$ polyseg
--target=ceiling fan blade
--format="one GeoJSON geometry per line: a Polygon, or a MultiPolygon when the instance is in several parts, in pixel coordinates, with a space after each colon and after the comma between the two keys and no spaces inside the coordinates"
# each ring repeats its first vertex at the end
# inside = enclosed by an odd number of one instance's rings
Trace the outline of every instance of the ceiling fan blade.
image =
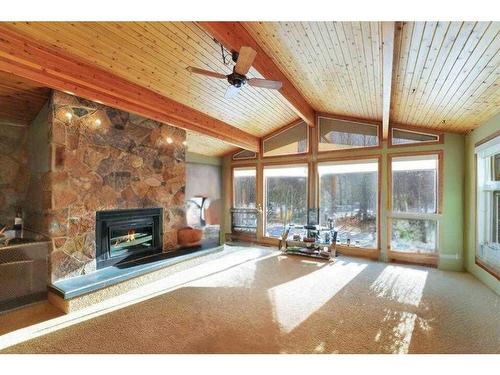
{"type": "Polygon", "coordinates": [[[250,86],[268,89],[273,89],[277,90],[281,89],[282,85],[282,81],[276,81],[257,78],[252,78],[247,81],[247,82],[250,86]]]}
{"type": "Polygon", "coordinates": [[[202,69],[194,67],[188,66],[186,69],[190,72],[192,73],[199,74],[212,77],[214,78],[225,79],[227,78],[226,75],[219,73],[202,69]]]}
{"type": "Polygon", "coordinates": [[[237,86],[230,85],[226,91],[225,96],[227,99],[231,98],[237,95],[241,88],[241,86],[239,87],[235,87],[237,86]]]}
{"type": "Polygon", "coordinates": [[[254,51],[251,47],[243,46],[240,49],[234,70],[237,74],[245,75],[247,74],[254,61],[257,54],[255,50],[254,51]]]}

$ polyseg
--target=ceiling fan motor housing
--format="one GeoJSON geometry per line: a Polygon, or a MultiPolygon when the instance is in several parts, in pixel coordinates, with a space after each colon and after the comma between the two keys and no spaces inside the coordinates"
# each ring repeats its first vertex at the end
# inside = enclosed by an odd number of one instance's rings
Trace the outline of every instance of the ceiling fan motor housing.
{"type": "Polygon", "coordinates": [[[247,82],[246,76],[233,72],[233,73],[227,76],[227,79],[230,84],[236,87],[240,87],[246,83],[246,80],[247,82]]]}

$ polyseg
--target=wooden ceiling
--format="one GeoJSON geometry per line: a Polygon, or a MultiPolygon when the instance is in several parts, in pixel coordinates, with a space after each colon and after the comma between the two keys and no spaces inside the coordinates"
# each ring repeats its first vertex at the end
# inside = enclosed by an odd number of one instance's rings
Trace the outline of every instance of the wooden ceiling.
{"type": "MultiPolygon", "coordinates": [[[[193,66],[229,74],[233,65],[231,60],[227,67],[222,63],[221,49],[206,32],[193,22],[127,22],[123,23],[111,22],[42,22],[40,23],[13,23],[13,28],[36,40],[50,44],[142,86],[149,88],[176,101],[258,136],[266,134],[270,127],[276,129],[298,118],[278,92],[258,89],[247,86],[239,93],[237,98],[228,100],[223,97],[228,85],[224,80],[213,79],[186,72],[186,66],[193,66]]],[[[262,78],[253,68],[248,76],[262,78]]]]}
{"type": "MultiPolygon", "coordinates": [[[[246,86],[235,99],[224,99],[227,82],[191,74],[184,69],[189,65],[226,73],[231,72],[232,64],[223,65],[220,47],[200,24],[192,22],[92,22],[78,23],[39,22],[7,24],[10,29],[37,41],[51,45],[103,69],[256,136],[261,137],[297,120],[298,116],[284,96],[278,92],[246,86]]],[[[395,32],[389,118],[391,123],[465,133],[499,112],[500,94],[498,87],[500,68],[500,22],[396,22],[395,32]]],[[[241,24],[316,112],[382,122],[384,95],[383,27],[381,22],[246,22],[241,24]]],[[[192,142],[191,151],[221,156],[235,147],[214,138],[202,139],[197,132],[188,132],[188,145],[192,142]]],[[[263,77],[253,68],[249,75],[253,77],[263,77]]]]}
{"type": "MultiPolygon", "coordinates": [[[[498,88],[500,69],[500,22],[397,22],[394,45],[394,59],[390,122],[463,133],[474,128],[497,113],[500,103],[500,92],[498,88]]],[[[364,22],[252,22],[243,24],[299,89],[317,111],[378,121],[382,121],[382,23],[364,22]]]]}
{"type": "Polygon", "coordinates": [[[396,123],[433,128],[447,131],[462,132],[474,128],[493,116],[498,112],[500,104],[500,93],[498,86],[500,75],[500,22],[407,22],[398,24],[395,40],[395,60],[394,64],[391,120],[396,123]]]}
{"type": "Polygon", "coordinates": [[[381,24],[372,22],[252,22],[242,24],[274,60],[317,111],[372,120],[380,120],[382,115],[381,44],[381,24]]]}
{"type": "Polygon", "coordinates": [[[206,135],[191,131],[187,131],[186,142],[187,140],[187,150],[190,152],[196,153],[209,156],[220,156],[230,152],[238,150],[239,149],[226,143],[218,139],[211,137],[206,136],[206,135]]]}
{"type": "Polygon", "coordinates": [[[0,126],[9,125],[18,125],[25,126],[29,125],[39,112],[48,99],[50,90],[36,83],[23,78],[4,73],[0,71],[0,126]]]}

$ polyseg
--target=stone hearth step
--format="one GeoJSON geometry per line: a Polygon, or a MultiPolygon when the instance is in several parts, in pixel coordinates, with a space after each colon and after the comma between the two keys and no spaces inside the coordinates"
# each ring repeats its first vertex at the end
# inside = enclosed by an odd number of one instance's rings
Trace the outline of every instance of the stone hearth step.
{"type": "Polygon", "coordinates": [[[49,286],[48,298],[51,303],[65,312],[69,313],[124,293],[132,289],[157,280],[165,276],[165,271],[170,266],[195,258],[222,251],[224,247],[219,246],[206,249],[189,249],[168,253],[164,253],[115,266],[102,269],[87,275],[59,281],[49,286]]]}

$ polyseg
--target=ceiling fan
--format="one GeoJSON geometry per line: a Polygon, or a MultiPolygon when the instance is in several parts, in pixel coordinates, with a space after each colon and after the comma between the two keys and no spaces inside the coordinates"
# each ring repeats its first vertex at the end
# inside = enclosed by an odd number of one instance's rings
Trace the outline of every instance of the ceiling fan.
{"type": "Polygon", "coordinates": [[[233,73],[227,75],[190,66],[186,68],[189,72],[220,79],[227,79],[230,85],[226,91],[225,98],[233,98],[245,84],[255,87],[278,90],[282,87],[282,82],[257,78],[252,78],[248,79],[246,76],[254,61],[257,54],[251,47],[242,46],[239,52],[232,51],[232,60],[236,63],[233,68],[233,73]]]}

